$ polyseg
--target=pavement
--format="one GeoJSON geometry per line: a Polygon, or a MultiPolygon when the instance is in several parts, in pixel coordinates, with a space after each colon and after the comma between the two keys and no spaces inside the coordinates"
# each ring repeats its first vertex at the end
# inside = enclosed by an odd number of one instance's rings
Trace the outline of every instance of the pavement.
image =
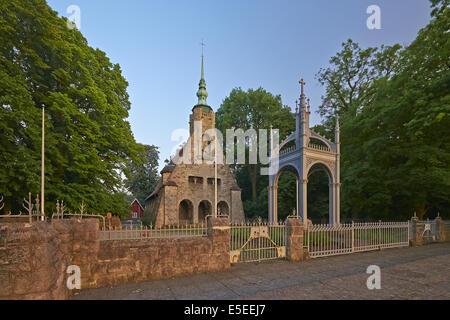
{"type": "Polygon", "coordinates": [[[430,300],[439,299],[450,300],[450,243],[440,243],[417,247],[399,248],[313,259],[301,262],[292,262],[281,260],[260,263],[240,264],[232,265],[231,269],[223,272],[208,273],[175,278],[142,282],[110,287],[82,290],[71,298],[75,300],[106,299],[111,300],[276,300],[348,299],[352,300],[379,299],[399,300],[409,299],[430,300]],[[366,283],[370,275],[365,272],[370,265],[379,265],[381,272],[381,289],[369,290],[366,283]]]}

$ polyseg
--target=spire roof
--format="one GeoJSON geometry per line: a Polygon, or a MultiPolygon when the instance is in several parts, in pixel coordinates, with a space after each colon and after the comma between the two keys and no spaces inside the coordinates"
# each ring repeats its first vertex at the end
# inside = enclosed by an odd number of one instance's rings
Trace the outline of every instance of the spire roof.
{"type": "Polygon", "coordinates": [[[201,73],[201,79],[199,83],[199,88],[197,92],[198,101],[198,105],[207,105],[207,100],[208,94],[206,90],[206,83],[204,75],[204,58],[202,54],[201,73]]]}

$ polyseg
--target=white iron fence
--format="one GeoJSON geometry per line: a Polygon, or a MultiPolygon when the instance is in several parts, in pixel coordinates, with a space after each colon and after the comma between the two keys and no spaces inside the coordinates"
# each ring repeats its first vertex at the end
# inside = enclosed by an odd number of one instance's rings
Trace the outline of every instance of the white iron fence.
{"type": "Polygon", "coordinates": [[[343,224],[335,226],[327,225],[316,225],[308,226],[304,233],[304,245],[308,248],[311,259],[312,258],[366,251],[377,250],[383,248],[388,248],[409,246],[409,222],[378,222],[374,223],[359,223],[343,224]]]}
{"type": "Polygon", "coordinates": [[[175,238],[199,236],[207,236],[207,229],[206,225],[202,224],[200,225],[170,226],[168,226],[161,228],[145,227],[141,226],[138,228],[123,228],[119,230],[109,230],[99,231],[99,240],[102,241],[136,240],[155,239],[162,239],[175,238]]]}
{"type": "Polygon", "coordinates": [[[231,263],[246,262],[259,262],[265,260],[270,260],[284,258],[286,257],[286,227],[284,223],[280,223],[276,225],[272,225],[261,222],[251,223],[231,224],[230,229],[230,249],[231,247],[230,259],[231,263]]]}

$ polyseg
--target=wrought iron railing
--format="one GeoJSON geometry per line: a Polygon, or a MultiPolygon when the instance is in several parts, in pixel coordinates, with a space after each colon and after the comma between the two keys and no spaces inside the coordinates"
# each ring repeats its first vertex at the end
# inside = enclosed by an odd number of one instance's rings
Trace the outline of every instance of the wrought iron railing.
{"type": "Polygon", "coordinates": [[[308,250],[311,258],[352,253],[357,252],[376,250],[386,248],[409,246],[409,222],[376,222],[374,223],[360,223],[342,224],[334,226],[330,225],[313,225],[308,227],[304,232],[304,243],[308,250]]]}
{"type": "MultiPolygon", "coordinates": [[[[33,203],[31,193],[28,194],[28,199],[24,198],[23,201],[23,207],[26,211],[24,214],[21,210],[18,214],[13,214],[11,211],[6,214],[0,215],[0,218],[6,219],[22,219],[22,221],[26,221],[30,223],[34,221],[46,221],[47,217],[42,213],[40,204],[39,195],[36,196],[35,203],[33,203]]],[[[0,210],[4,209],[3,196],[0,200],[0,210]]]]}
{"type": "Polygon", "coordinates": [[[101,230],[106,230],[107,224],[106,226],[106,221],[105,216],[97,214],[89,214],[84,211],[86,211],[84,202],[82,202],[79,208],[79,212],[77,213],[73,213],[65,212],[66,208],[64,204],[64,201],[59,202],[59,200],[57,200],[56,208],[56,212],[52,214],[51,219],[51,220],[68,219],[77,218],[81,220],[84,219],[90,219],[94,218],[100,220],[101,226],[100,225],[101,230]]]}
{"type": "Polygon", "coordinates": [[[133,228],[129,227],[115,230],[105,230],[99,231],[99,241],[104,241],[136,240],[161,239],[207,236],[207,227],[203,224],[198,224],[196,225],[170,226],[160,227],[157,228],[152,226],[147,227],[141,226],[138,228],[133,228]]]}

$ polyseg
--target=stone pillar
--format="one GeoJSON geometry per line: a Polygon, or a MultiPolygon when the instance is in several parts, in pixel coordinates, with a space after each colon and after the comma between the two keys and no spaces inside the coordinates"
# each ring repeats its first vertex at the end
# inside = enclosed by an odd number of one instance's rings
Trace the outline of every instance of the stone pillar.
{"type": "Polygon", "coordinates": [[[72,219],[63,222],[71,225],[72,247],[72,255],[71,264],[79,266],[81,274],[81,287],[82,289],[95,287],[97,281],[94,277],[94,270],[97,265],[100,248],[99,235],[99,219],[72,219]]]}
{"type": "Polygon", "coordinates": [[[307,190],[308,180],[306,179],[300,179],[299,184],[299,200],[298,198],[300,214],[299,215],[304,223],[307,223],[308,220],[307,215],[307,190]]]}
{"type": "Polygon", "coordinates": [[[212,248],[212,252],[208,262],[210,271],[219,271],[227,269],[231,267],[230,258],[230,235],[230,221],[226,218],[221,218],[209,217],[207,223],[207,232],[208,236],[211,241],[212,248]]]}
{"type": "Polygon", "coordinates": [[[334,210],[335,206],[335,195],[334,191],[335,191],[334,187],[334,183],[329,183],[329,223],[330,225],[334,225],[335,218],[335,214],[334,210]]]}
{"type": "Polygon", "coordinates": [[[424,225],[417,217],[413,217],[411,220],[410,241],[410,245],[415,246],[417,246],[422,245],[423,239],[424,225]]]}
{"type": "Polygon", "coordinates": [[[447,241],[446,240],[445,225],[444,221],[438,216],[435,220],[436,226],[436,241],[441,242],[447,241]]]}
{"type": "Polygon", "coordinates": [[[290,261],[301,261],[304,259],[303,244],[303,230],[304,230],[302,221],[300,219],[292,218],[288,218],[286,224],[286,258],[290,261]]]}
{"type": "Polygon", "coordinates": [[[335,207],[334,211],[335,225],[340,225],[340,185],[341,185],[338,181],[335,185],[335,207]]]}

